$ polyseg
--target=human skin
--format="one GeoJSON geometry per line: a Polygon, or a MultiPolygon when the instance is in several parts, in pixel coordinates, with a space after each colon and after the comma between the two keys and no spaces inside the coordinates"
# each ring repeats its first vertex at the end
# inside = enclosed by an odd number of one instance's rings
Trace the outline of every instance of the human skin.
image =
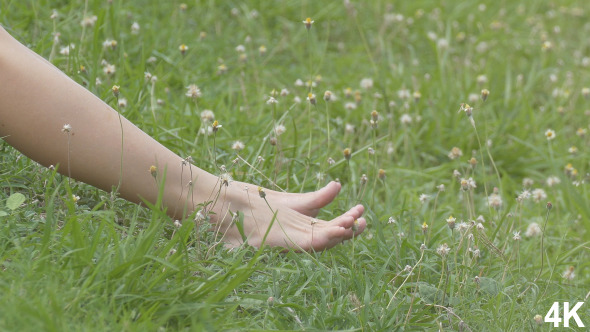
{"type": "Polygon", "coordinates": [[[211,200],[212,194],[220,194],[214,206],[207,206],[214,228],[229,245],[238,246],[244,241],[230,215],[238,211],[244,213],[243,225],[248,244],[259,247],[267,230],[271,226],[265,244],[303,251],[328,249],[363,232],[367,224],[362,216],[365,207],[357,205],[329,222],[315,219],[319,211],[336,197],[341,188],[340,183],[332,182],[315,192],[301,194],[280,192],[264,189],[265,198],[260,197],[257,186],[235,181],[224,186],[218,177],[188,163],[123,117],[101,100],[44,59],[20,43],[0,26],[0,137],[24,154],[44,166],[59,165],[58,172],[107,191],[117,188],[120,197],[139,204],[144,200],[156,202],[158,195],[158,183],[162,183],[164,172],[166,179],[163,186],[163,205],[171,217],[180,218],[188,211],[194,210],[198,204],[211,200]],[[158,172],[150,172],[150,166],[156,166],[158,172]],[[71,129],[63,131],[64,124],[69,124],[71,129]]]}

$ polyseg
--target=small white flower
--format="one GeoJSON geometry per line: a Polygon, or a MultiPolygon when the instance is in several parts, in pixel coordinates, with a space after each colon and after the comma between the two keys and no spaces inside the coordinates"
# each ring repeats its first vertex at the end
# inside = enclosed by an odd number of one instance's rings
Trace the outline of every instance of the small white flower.
{"type": "Polygon", "coordinates": [[[131,26],[131,32],[134,36],[135,35],[139,34],[140,30],[140,26],[137,22],[133,22],[131,26]]]}
{"type": "Polygon", "coordinates": [[[551,187],[560,183],[561,183],[561,181],[558,177],[554,176],[550,176],[546,181],[547,186],[551,187]]]}
{"type": "Polygon", "coordinates": [[[537,203],[538,203],[547,199],[547,195],[543,189],[540,188],[532,190],[532,194],[533,200],[537,203]]]}
{"type": "Polygon", "coordinates": [[[118,98],[118,106],[121,108],[123,108],[127,107],[127,100],[128,99],[120,97],[122,98],[118,98]]]}
{"type": "Polygon", "coordinates": [[[235,141],[232,145],[232,149],[236,151],[240,151],[244,149],[245,147],[244,143],[240,141],[235,141]]]}
{"type": "Polygon", "coordinates": [[[211,136],[213,133],[213,128],[210,126],[205,127],[207,128],[202,128],[199,130],[199,134],[202,135],[211,136]]]}
{"type": "Polygon", "coordinates": [[[68,56],[70,53],[70,45],[66,45],[68,46],[61,47],[59,52],[61,55],[68,56]]]}
{"type": "Polygon", "coordinates": [[[266,103],[269,105],[276,104],[278,104],[278,102],[275,98],[271,96],[271,98],[270,96],[266,103]]]}
{"type": "Polygon", "coordinates": [[[428,200],[429,196],[423,193],[419,196],[420,203],[421,202],[423,204],[428,200]]]}
{"type": "Polygon", "coordinates": [[[554,130],[550,129],[547,129],[545,133],[545,138],[546,136],[547,140],[552,140],[554,139],[556,135],[554,130]]]}
{"type": "Polygon", "coordinates": [[[501,196],[495,193],[492,193],[488,198],[488,205],[494,208],[500,208],[502,204],[502,200],[501,196]]]}
{"type": "Polygon", "coordinates": [[[215,120],[215,116],[212,110],[203,110],[200,115],[202,122],[206,123],[210,123],[215,120]]]}
{"type": "Polygon", "coordinates": [[[444,257],[445,256],[450,252],[450,249],[446,243],[444,243],[437,248],[437,253],[442,256],[444,257]]]}
{"type": "Polygon", "coordinates": [[[398,98],[405,100],[411,98],[411,95],[410,90],[406,89],[401,89],[397,91],[398,98]]]}
{"type": "Polygon", "coordinates": [[[230,174],[226,172],[221,174],[220,179],[222,185],[229,186],[229,185],[233,180],[230,174]]]}
{"type": "Polygon", "coordinates": [[[285,126],[281,124],[277,124],[274,128],[274,133],[278,136],[282,135],[286,130],[286,128],[285,126]]]}
{"type": "Polygon", "coordinates": [[[81,25],[84,27],[91,27],[95,24],[97,20],[97,16],[95,14],[94,16],[84,17],[81,22],[81,25]]]}
{"type": "Polygon", "coordinates": [[[373,80],[370,78],[363,78],[360,82],[360,84],[361,88],[365,89],[369,89],[373,87],[373,80]]]}
{"type": "Polygon", "coordinates": [[[475,189],[476,187],[476,183],[475,181],[471,176],[468,180],[468,184],[470,189],[475,189]]]}
{"type": "Polygon", "coordinates": [[[535,237],[541,235],[542,231],[538,223],[534,222],[533,222],[529,224],[525,233],[525,236],[530,237],[535,237]]]}
{"type": "Polygon", "coordinates": [[[449,47],[449,43],[447,39],[443,38],[441,38],[437,40],[437,44],[438,48],[443,49],[447,49],[449,47]]]}
{"type": "Polygon", "coordinates": [[[349,134],[353,134],[355,130],[355,126],[351,124],[347,123],[346,125],[345,123],[345,132],[349,134]]]}
{"type": "Polygon", "coordinates": [[[106,63],[103,68],[103,72],[107,75],[111,75],[115,73],[116,72],[116,68],[115,65],[106,63]]]}
{"type": "Polygon", "coordinates": [[[202,96],[202,95],[201,91],[197,85],[193,84],[192,84],[187,87],[187,93],[186,91],[185,95],[190,98],[196,99],[202,96]]]}
{"type": "Polygon", "coordinates": [[[515,231],[513,234],[513,240],[515,241],[519,241],[521,240],[520,231],[515,231]]]}
{"type": "Polygon", "coordinates": [[[117,45],[117,41],[115,40],[107,39],[102,43],[103,49],[107,49],[111,48],[112,49],[117,45]]]}
{"type": "Polygon", "coordinates": [[[400,122],[404,125],[408,125],[412,123],[412,118],[409,114],[405,113],[406,114],[402,114],[402,116],[400,118],[400,122]]]}
{"type": "Polygon", "coordinates": [[[449,153],[448,152],[448,157],[452,160],[456,159],[462,156],[463,156],[462,150],[461,149],[457,147],[453,147],[449,153]]]}
{"type": "Polygon", "coordinates": [[[562,275],[563,278],[570,281],[574,279],[575,277],[574,266],[569,266],[566,270],[562,275]]]}
{"type": "Polygon", "coordinates": [[[69,124],[64,124],[62,128],[62,132],[66,133],[70,133],[72,129],[72,126],[69,124]]]}
{"type": "Polygon", "coordinates": [[[245,51],[245,46],[243,45],[239,45],[234,49],[239,53],[244,53],[245,51]]]}
{"type": "Polygon", "coordinates": [[[196,222],[200,222],[205,220],[205,216],[203,215],[202,210],[199,210],[196,214],[194,220],[196,222]]]}
{"type": "Polygon", "coordinates": [[[520,194],[519,194],[517,198],[517,202],[522,202],[529,198],[530,198],[531,194],[529,190],[525,190],[520,194]]]}
{"type": "Polygon", "coordinates": [[[462,233],[466,232],[470,227],[468,223],[462,221],[458,224],[457,229],[462,233]]]}
{"type": "Polygon", "coordinates": [[[397,222],[393,217],[389,217],[388,222],[388,224],[396,224],[397,222]]]}
{"type": "Polygon", "coordinates": [[[483,75],[478,75],[476,79],[478,84],[483,85],[481,84],[485,84],[489,81],[488,80],[487,76],[483,75]]]}
{"type": "Polygon", "coordinates": [[[440,184],[440,185],[435,188],[437,188],[439,192],[444,192],[445,190],[445,186],[444,184],[440,184]]]}
{"type": "Polygon", "coordinates": [[[357,108],[357,104],[353,102],[346,102],[344,106],[346,108],[344,109],[351,110],[355,110],[357,108]]]}

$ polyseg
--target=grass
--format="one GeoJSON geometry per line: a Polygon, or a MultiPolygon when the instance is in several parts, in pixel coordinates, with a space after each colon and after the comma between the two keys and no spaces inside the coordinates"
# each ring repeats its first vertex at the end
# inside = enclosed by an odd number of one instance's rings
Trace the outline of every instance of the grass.
{"type": "MultiPolygon", "coordinates": [[[[340,197],[319,216],[329,220],[357,202],[364,203],[369,226],[363,235],[327,252],[304,254],[246,247],[230,251],[215,243],[212,235],[188,221],[179,228],[156,206],[138,207],[86,185],[74,182],[25,158],[0,141],[0,330],[262,330],[266,329],[413,330],[549,330],[550,324],[536,324],[534,315],[545,316],[554,301],[586,301],[590,288],[590,215],[588,186],[588,103],[583,88],[590,85],[586,15],[590,7],[582,3],[522,1],[441,2],[437,8],[429,1],[344,3],[340,1],[188,1],[184,11],[178,1],[0,1],[0,22],[12,35],[43,56],[179,155],[192,157],[198,166],[215,173],[217,165],[227,165],[235,179],[294,192],[312,190],[336,178],[344,185],[340,197]],[[198,133],[207,128],[199,113],[209,108],[223,127],[213,137],[198,133]],[[543,189],[547,198],[515,200],[524,191],[523,178],[533,179],[532,189],[543,189]],[[204,94],[195,102],[184,95],[189,84],[197,84],[204,94]],[[244,160],[230,167],[238,155],[230,148],[237,139],[246,145],[238,156],[244,160]],[[495,189],[503,202],[497,209],[486,204],[495,189]],[[460,108],[461,102],[472,105],[474,126],[460,108]],[[473,177],[477,187],[462,191],[460,179],[473,177]],[[526,236],[530,223],[539,224],[543,235],[526,236]],[[115,65],[115,74],[104,74],[102,60],[115,65]],[[285,133],[277,137],[272,130],[276,123],[286,126],[285,133]],[[453,146],[463,151],[457,159],[447,157],[453,146]],[[338,100],[324,102],[324,91],[331,90],[338,100]],[[81,27],[82,18],[95,16],[94,25],[81,27]],[[370,125],[373,109],[379,113],[376,129],[370,125]],[[316,106],[305,102],[309,92],[316,94],[316,106]],[[491,92],[485,103],[479,96],[484,87],[491,92]],[[576,276],[570,280],[562,276],[571,266],[576,276]],[[302,21],[309,16],[315,21],[308,31],[302,21]],[[117,40],[116,47],[102,47],[106,39],[117,40]],[[120,85],[118,101],[112,95],[111,86],[120,85]],[[556,137],[548,142],[545,131],[555,129],[556,137]],[[360,87],[360,80],[372,78],[372,86],[360,87]],[[342,154],[346,147],[353,152],[348,162],[342,154]],[[546,179],[556,176],[560,183],[549,186],[546,179]],[[141,27],[136,35],[130,30],[133,21],[141,27]],[[444,242],[451,249],[446,256],[440,253],[444,242]],[[184,55],[178,50],[181,43],[189,46],[184,55]],[[446,220],[456,217],[453,231],[446,220]],[[273,94],[279,103],[266,105],[273,94]],[[71,43],[69,55],[59,51],[71,43]],[[146,71],[158,79],[145,81],[146,71]],[[60,32],[59,43],[54,43],[53,33],[60,32]],[[311,79],[316,83],[311,89],[304,85],[311,79]],[[473,156],[477,162],[474,168],[467,161],[473,156]],[[126,107],[115,105],[125,97],[126,107]],[[58,19],[49,18],[56,7],[58,19]],[[520,231],[521,241],[512,239],[520,231]],[[567,152],[574,145],[578,153],[567,152]]],[[[578,312],[583,322],[590,325],[590,308],[586,304],[578,312]]]]}

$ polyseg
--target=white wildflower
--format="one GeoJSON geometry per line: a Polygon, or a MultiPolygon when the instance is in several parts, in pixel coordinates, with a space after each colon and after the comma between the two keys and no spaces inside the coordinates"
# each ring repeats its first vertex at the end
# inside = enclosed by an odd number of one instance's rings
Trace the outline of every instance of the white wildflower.
{"type": "Polygon", "coordinates": [[[547,195],[545,191],[542,189],[540,188],[532,190],[532,194],[533,200],[537,203],[538,203],[547,199],[547,195]]]}
{"type": "Polygon", "coordinates": [[[235,141],[232,145],[232,149],[236,151],[240,151],[244,149],[245,148],[245,144],[243,142],[239,141],[235,141]]]}
{"type": "Polygon", "coordinates": [[[360,84],[361,88],[365,89],[369,89],[373,87],[373,80],[370,78],[363,78],[360,82],[360,84]]]}
{"type": "Polygon", "coordinates": [[[547,178],[546,183],[548,187],[551,187],[560,183],[561,183],[561,181],[558,177],[554,176],[549,176],[551,177],[547,178]]]}
{"type": "Polygon", "coordinates": [[[542,231],[541,228],[538,223],[534,222],[533,222],[529,224],[525,233],[525,236],[530,237],[535,237],[541,235],[542,231]]]}
{"type": "Polygon", "coordinates": [[[206,123],[210,123],[215,120],[215,116],[212,110],[203,110],[200,115],[201,119],[202,122],[206,123]]]}
{"type": "Polygon", "coordinates": [[[187,88],[187,92],[185,94],[187,97],[195,99],[200,98],[202,95],[201,91],[198,86],[194,84],[190,84],[187,88]]]}

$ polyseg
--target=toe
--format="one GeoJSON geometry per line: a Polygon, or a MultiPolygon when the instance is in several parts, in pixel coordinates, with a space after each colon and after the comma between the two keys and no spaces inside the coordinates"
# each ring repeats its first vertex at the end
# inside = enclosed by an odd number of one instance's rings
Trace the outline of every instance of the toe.
{"type": "Polygon", "coordinates": [[[359,204],[355,206],[345,213],[345,215],[351,216],[356,219],[360,218],[364,212],[364,206],[359,204]]]}
{"type": "Polygon", "coordinates": [[[283,203],[298,212],[308,216],[316,217],[320,209],[331,203],[341,190],[341,184],[337,182],[333,181],[317,191],[303,194],[298,194],[298,196],[293,196],[293,194],[284,194],[282,197],[283,203]]]}
{"type": "Polygon", "coordinates": [[[312,192],[302,195],[306,198],[304,200],[308,207],[312,209],[320,209],[331,203],[341,190],[341,184],[334,181],[332,181],[322,188],[314,192],[312,192]]]}

